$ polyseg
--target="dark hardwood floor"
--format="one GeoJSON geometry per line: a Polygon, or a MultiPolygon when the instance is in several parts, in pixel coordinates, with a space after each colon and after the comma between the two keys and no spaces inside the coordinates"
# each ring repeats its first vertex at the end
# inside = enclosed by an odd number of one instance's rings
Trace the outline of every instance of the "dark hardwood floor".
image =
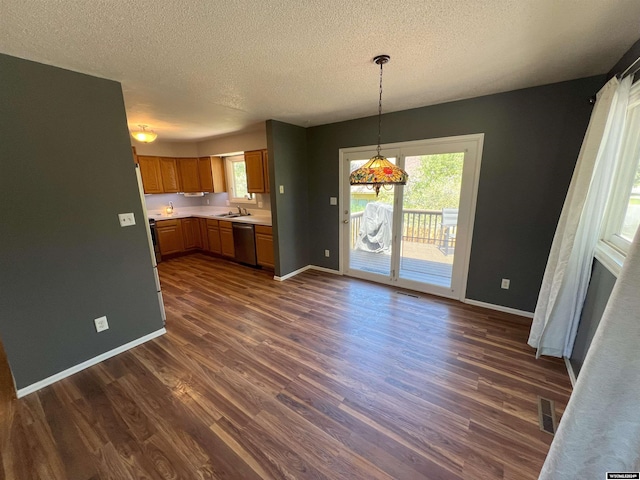
{"type": "Polygon", "coordinates": [[[162,262],[159,267],[167,312],[167,334],[17,401],[0,391],[0,479],[259,479],[536,479],[552,437],[538,430],[536,398],[540,395],[555,400],[560,415],[569,397],[570,384],[562,361],[538,359],[526,344],[528,328],[523,319],[425,295],[414,298],[387,286],[311,271],[281,283],[272,280],[270,273],[197,254],[162,262]]]}

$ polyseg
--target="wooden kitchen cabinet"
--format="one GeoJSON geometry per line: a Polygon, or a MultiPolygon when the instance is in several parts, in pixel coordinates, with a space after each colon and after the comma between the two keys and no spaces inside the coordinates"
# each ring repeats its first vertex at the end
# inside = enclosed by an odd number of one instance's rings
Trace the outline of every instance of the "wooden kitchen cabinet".
{"type": "Polygon", "coordinates": [[[220,157],[211,156],[213,157],[200,157],[198,165],[199,167],[199,171],[200,191],[207,192],[220,193],[226,191],[226,184],[224,170],[224,160],[220,157]]]}
{"type": "Polygon", "coordinates": [[[233,234],[232,222],[226,221],[219,221],[219,229],[222,255],[230,257],[235,257],[235,252],[233,234]]]}
{"type": "Polygon", "coordinates": [[[180,219],[183,238],[183,245],[185,250],[202,249],[202,244],[200,230],[200,223],[198,218],[185,218],[181,220],[180,219]]]}
{"type": "Polygon", "coordinates": [[[184,250],[184,242],[180,219],[172,219],[170,220],[160,220],[156,222],[156,228],[158,236],[158,241],[160,248],[161,255],[168,255],[183,252],[184,250]]]}
{"type": "Polygon", "coordinates": [[[245,164],[247,177],[247,189],[249,193],[266,193],[269,191],[268,164],[268,155],[266,150],[260,150],[256,151],[249,151],[244,153],[245,164]]]}
{"type": "Polygon", "coordinates": [[[208,244],[208,251],[219,254],[222,253],[221,246],[221,241],[220,237],[219,224],[218,220],[206,219],[207,230],[208,244]]]}
{"type": "Polygon", "coordinates": [[[160,165],[160,157],[146,156],[137,156],[140,169],[140,173],[142,178],[143,188],[145,194],[153,194],[164,193],[160,165]]]}
{"type": "Polygon", "coordinates": [[[178,168],[182,190],[184,192],[196,192],[203,191],[200,189],[199,170],[199,158],[179,158],[177,159],[178,168]]]}
{"type": "Polygon", "coordinates": [[[159,157],[159,162],[162,181],[163,188],[163,192],[168,193],[176,193],[180,191],[180,187],[177,163],[176,158],[163,157],[159,157]]]}
{"type": "Polygon", "coordinates": [[[269,173],[268,156],[268,152],[267,150],[263,150],[263,163],[264,177],[265,189],[265,193],[270,193],[270,180],[269,173]]]}
{"type": "Polygon", "coordinates": [[[199,224],[199,231],[201,238],[201,249],[205,251],[210,251],[209,248],[208,234],[207,225],[207,219],[203,218],[198,218],[199,224]]]}
{"type": "Polygon", "coordinates": [[[270,268],[274,268],[274,255],[273,242],[272,227],[268,226],[256,225],[255,228],[256,250],[257,261],[258,265],[270,268]]]}

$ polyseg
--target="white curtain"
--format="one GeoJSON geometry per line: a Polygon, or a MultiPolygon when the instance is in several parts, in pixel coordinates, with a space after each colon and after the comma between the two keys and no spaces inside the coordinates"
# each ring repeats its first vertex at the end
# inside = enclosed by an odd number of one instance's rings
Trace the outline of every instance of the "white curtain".
{"type": "Polygon", "coordinates": [[[528,342],[532,347],[537,348],[537,355],[547,355],[559,357],[571,355],[577,328],[591,273],[594,250],[599,237],[603,216],[619,151],[632,79],[628,77],[620,82],[614,77],[598,92],[596,102],[577,162],[553,241],[536,308],[528,342]]]}
{"type": "Polygon", "coordinates": [[[640,355],[638,351],[640,340],[640,233],[639,229],[613,290],[587,355],[568,405],[566,409],[539,478],[545,480],[606,479],[605,472],[640,472],[640,355]]]}

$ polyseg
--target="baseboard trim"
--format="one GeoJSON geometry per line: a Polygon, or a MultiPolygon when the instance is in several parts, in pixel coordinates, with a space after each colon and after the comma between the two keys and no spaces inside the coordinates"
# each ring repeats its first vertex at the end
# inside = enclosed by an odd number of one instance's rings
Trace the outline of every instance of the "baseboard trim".
{"type": "Polygon", "coordinates": [[[283,281],[293,277],[307,270],[312,266],[308,265],[306,266],[301,268],[287,274],[283,276],[275,276],[274,274],[274,280],[279,281],[283,281]]]}
{"type": "Polygon", "coordinates": [[[163,328],[128,343],[97,356],[79,364],[37,382],[21,389],[17,390],[17,398],[21,398],[27,395],[59,381],[85,369],[133,348],[166,333],[166,329],[163,328]]]}
{"type": "Polygon", "coordinates": [[[328,273],[336,275],[344,275],[341,271],[318,266],[314,265],[310,265],[309,267],[310,269],[326,273],[328,273]]]}
{"type": "Polygon", "coordinates": [[[280,277],[278,276],[273,276],[274,280],[279,281],[283,281],[293,277],[310,269],[314,270],[338,275],[342,275],[341,271],[313,265],[308,265],[290,273],[280,277]]]}
{"type": "Polygon", "coordinates": [[[572,385],[575,389],[575,386],[577,379],[569,358],[567,357],[563,357],[564,359],[567,370],[572,385]]]}
{"type": "Polygon", "coordinates": [[[462,299],[463,303],[486,308],[498,311],[517,315],[529,318],[533,318],[535,313],[515,309],[508,307],[487,303],[470,299],[462,299]]]}

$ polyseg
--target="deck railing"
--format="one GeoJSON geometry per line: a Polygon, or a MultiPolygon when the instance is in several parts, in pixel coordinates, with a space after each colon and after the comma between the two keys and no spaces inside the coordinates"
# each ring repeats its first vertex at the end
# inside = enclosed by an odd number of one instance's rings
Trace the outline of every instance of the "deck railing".
{"type": "MultiPolygon", "coordinates": [[[[455,236],[456,226],[448,227],[448,231],[442,228],[442,210],[405,209],[403,212],[403,225],[402,240],[408,242],[434,244],[438,246],[453,249],[455,246],[455,236]]],[[[360,229],[363,213],[364,212],[360,212],[351,214],[351,246],[354,247],[356,243],[360,229]]]]}

